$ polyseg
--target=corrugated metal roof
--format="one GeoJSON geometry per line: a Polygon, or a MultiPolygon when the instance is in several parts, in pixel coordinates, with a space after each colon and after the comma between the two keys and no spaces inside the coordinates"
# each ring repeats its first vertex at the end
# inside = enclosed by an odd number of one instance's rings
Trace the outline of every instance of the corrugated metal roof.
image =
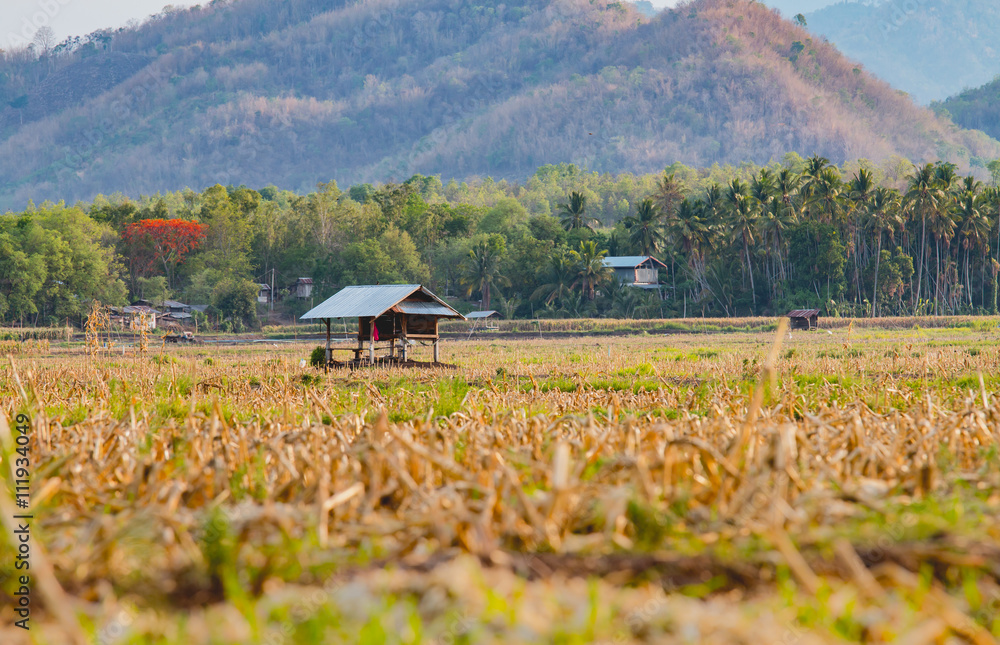
{"type": "Polygon", "coordinates": [[[311,278],[307,278],[302,277],[298,278],[297,283],[306,284],[313,284],[313,279],[311,278]]]}
{"type": "Polygon", "coordinates": [[[788,313],[786,317],[793,318],[810,318],[814,316],[818,316],[820,312],[818,309],[805,309],[801,310],[795,310],[788,313]]]}
{"type": "MultiPolygon", "coordinates": [[[[417,291],[421,291],[435,301],[445,313],[428,313],[423,309],[417,313],[421,315],[433,315],[462,318],[461,314],[454,310],[428,290],[419,285],[383,285],[346,287],[336,294],[302,316],[301,320],[334,318],[377,317],[397,305],[417,291]]],[[[405,307],[427,305],[434,305],[434,303],[411,301],[406,303],[405,307]]]]}
{"type": "Polygon", "coordinates": [[[476,311],[468,313],[465,317],[468,319],[478,319],[487,318],[498,313],[494,310],[489,310],[487,311],[476,311]]]}
{"type": "Polygon", "coordinates": [[[436,302],[414,301],[405,300],[394,307],[405,314],[416,315],[424,315],[450,317],[454,316],[454,311],[450,307],[442,306],[436,302]]]}
{"type": "Polygon", "coordinates": [[[606,257],[602,260],[605,266],[616,269],[625,268],[634,268],[649,260],[665,268],[666,265],[652,256],[621,256],[619,257],[606,257]]]}

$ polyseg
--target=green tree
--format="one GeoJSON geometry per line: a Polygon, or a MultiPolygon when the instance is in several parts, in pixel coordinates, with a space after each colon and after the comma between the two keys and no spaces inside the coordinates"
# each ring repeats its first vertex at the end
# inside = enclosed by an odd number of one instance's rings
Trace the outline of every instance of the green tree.
{"type": "Polygon", "coordinates": [[[241,325],[254,329],[259,327],[256,312],[256,299],[258,292],[258,285],[245,279],[230,277],[221,281],[214,290],[212,296],[212,305],[225,318],[231,320],[238,329],[241,325]]]}
{"type": "Polygon", "coordinates": [[[463,279],[467,296],[478,291],[482,296],[482,309],[489,309],[491,301],[491,292],[494,287],[501,285],[510,285],[509,281],[500,271],[502,259],[506,252],[506,245],[503,236],[496,234],[492,234],[476,243],[469,252],[464,267],[465,271],[463,279]]]}
{"type": "Polygon", "coordinates": [[[576,252],[576,264],[575,268],[576,278],[576,286],[580,286],[583,294],[590,302],[596,298],[596,290],[599,285],[611,279],[613,271],[603,263],[606,251],[598,249],[596,242],[592,241],[581,241],[576,252]]]}
{"type": "Polygon", "coordinates": [[[635,217],[626,218],[623,223],[629,231],[629,244],[642,255],[653,255],[659,252],[664,245],[663,224],[663,211],[658,208],[651,199],[646,199],[639,204],[635,217]]]}
{"type": "Polygon", "coordinates": [[[586,212],[587,208],[587,198],[581,193],[575,191],[570,193],[568,202],[564,203],[558,204],[560,220],[564,229],[568,231],[581,230],[592,230],[593,219],[588,217],[586,212]]]}

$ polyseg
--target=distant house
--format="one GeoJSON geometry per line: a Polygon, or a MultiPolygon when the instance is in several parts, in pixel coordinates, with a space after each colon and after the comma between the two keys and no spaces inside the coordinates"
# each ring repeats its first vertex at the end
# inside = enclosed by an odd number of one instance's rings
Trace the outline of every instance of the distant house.
{"type": "Polygon", "coordinates": [[[144,328],[149,332],[157,327],[157,317],[159,312],[151,307],[141,305],[136,306],[126,306],[121,309],[122,317],[122,324],[125,329],[132,331],[139,331],[144,328]]]}
{"type": "Polygon", "coordinates": [[[170,300],[166,300],[162,302],[165,313],[190,313],[191,309],[189,305],[176,301],[170,300]]]}
{"type": "Polygon", "coordinates": [[[818,319],[820,312],[818,309],[805,309],[790,311],[787,315],[790,320],[791,329],[812,330],[818,329],[818,319]]]}
{"type": "Polygon", "coordinates": [[[309,278],[299,277],[292,287],[292,290],[296,297],[300,299],[307,299],[312,296],[313,286],[313,279],[309,278]]]}
{"type": "Polygon", "coordinates": [[[257,286],[259,287],[257,299],[258,303],[265,304],[269,304],[271,297],[271,287],[267,284],[261,283],[257,286]]]}
{"type": "Polygon", "coordinates": [[[616,277],[620,283],[646,289],[659,289],[659,268],[666,268],[665,264],[651,256],[624,256],[620,257],[604,257],[604,265],[614,270],[616,277]]]}

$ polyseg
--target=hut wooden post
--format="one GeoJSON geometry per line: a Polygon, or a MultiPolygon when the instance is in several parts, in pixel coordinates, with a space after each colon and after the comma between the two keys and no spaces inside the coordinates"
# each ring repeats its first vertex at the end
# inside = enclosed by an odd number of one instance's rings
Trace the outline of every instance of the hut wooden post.
{"type": "Polygon", "coordinates": [[[440,361],[439,346],[440,340],[436,338],[433,343],[433,359],[435,363],[441,362],[440,361]]]}
{"type": "Polygon", "coordinates": [[[331,357],[331,319],[325,319],[326,327],[326,347],[325,354],[324,371],[328,374],[331,357]]]}
{"type": "Polygon", "coordinates": [[[372,316],[369,332],[369,363],[374,365],[375,361],[375,340],[376,322],[376,318],[372,316]]]}
{"type": "Polygon", "coordinates": [[[401,319],[400,360],[405,363],[407,359],[407,338],[406,340],[407,331],[406,316],[402,316],[401,319]]]}

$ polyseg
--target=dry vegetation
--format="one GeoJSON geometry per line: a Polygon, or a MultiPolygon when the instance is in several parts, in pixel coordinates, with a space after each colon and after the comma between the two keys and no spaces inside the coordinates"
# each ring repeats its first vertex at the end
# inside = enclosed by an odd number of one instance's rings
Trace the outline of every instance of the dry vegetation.
{"type": "MultiPolygon", "coordinates": [[[[298,366],[311,347],[171,348],[166,355],[87,358],[78,347],[9,361],[0,372],[0,402],[6,415],[26,410],[34,419],[36,550],[48,556],[36,575],[57,581],[40,601],[38,642],[282,643],[342,642],[715,642],[992,642],[1000,632],[1000,477],[996,468],[1000,421],[1000,357],[995,320],[974,328],[894,330],[853,326],[820,333],[755,332],[446,343],[445,354],[457,370],[367,370],[322,374],[298,366]]],[[[11,546],[3,544],[0,560],[7,574],[11,546]]],[[[5,598],[0,626],[13,622],[5,598]]]]}
{"type": "Polygon", "coordinates": [[[18,208],[28,201],[90,199],[98,193],[150,194],[219,182],[307,190],[332,177],[342,184],[397,179],[414,175],[528,177],[542,164],[569,162],[600,172],[656,172],[677,161],[704,168],[715,163],[766,163],[791,151],[825,156],[839,163],[864,157],[879,161],[898,155],[914,161],[944,159],[966,168],[1000,156],[998,143],[979,132],[961,131],[870,74],[829,45],[759,4],[742,0],[697,0],[647,20],[625,3],[581,0],[511,1],[498,5],[471,0],[373,1],[353,3],[307,0],[278,4],[257,0],[203,5],[162,14],[136,30],[125,30],[71,52],[40,58],[13,51],[0,60],[0,150],[0,204],[18,208]]]}

